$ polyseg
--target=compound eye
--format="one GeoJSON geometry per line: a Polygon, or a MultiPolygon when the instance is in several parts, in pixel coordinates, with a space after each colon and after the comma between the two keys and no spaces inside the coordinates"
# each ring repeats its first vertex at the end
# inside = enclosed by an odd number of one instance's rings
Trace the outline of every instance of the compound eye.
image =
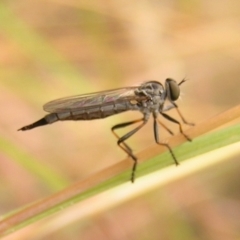
{"type": "Polygon", "coordinates": [[[166,80],[165,85],[167,93],[167,96],[170,101],[175,101],[179,98],[180,94],[180,90],[179,86],[175,80],[169,78],[167,79],[166,80]]]}

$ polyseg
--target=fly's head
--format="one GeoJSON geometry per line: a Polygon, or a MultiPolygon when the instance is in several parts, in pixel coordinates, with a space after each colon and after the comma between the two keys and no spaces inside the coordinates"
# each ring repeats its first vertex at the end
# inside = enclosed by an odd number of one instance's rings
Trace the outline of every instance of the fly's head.
{"type": "Polygon", "coordinates": [[[166,97],[170,102],[174,102],[175,101],[179,98],[180,94],[180,87],[179,87],[184,81],[185,83],[185,79],[184,79],[179,83],[178,83],[174,80],[170,78],[167,78],[165,82],[165,87],[166,97]]]}
{"type": "Polygon", "coordinates": [[[180,94],[180,86],[184,81],[185,83],[185,79],[184,79],[179,83],[178,83],[174,80],[168,77],[165,81],[165,86],[163,86],[160,82],[152,80],[144,83],[139,87],[135,90],[135,94],[142,99],[141,102],[146,104],[149,106],[154,106],[161,109],[163,106],[165,101],[167,100],[171,102],[174,102],[179,98],[180,94]]]}

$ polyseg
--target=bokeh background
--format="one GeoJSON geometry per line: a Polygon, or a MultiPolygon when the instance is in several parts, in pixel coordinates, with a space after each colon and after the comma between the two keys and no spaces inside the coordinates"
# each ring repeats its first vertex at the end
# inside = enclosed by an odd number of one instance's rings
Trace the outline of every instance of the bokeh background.
{"type": "MultiPolygon", "coordinates": [[[[116,145],[116,140],[109,130],[114,124],[142,117],[138,112],[126,113],[102,120],[83,122],[62,122],[25,132],[20,132],[16,130],[41,118],[45,115],[41,105],[49,101],[60,97],[140,84],[147,80],[157,80],[163,83],[168,76],[179,81],[184,78],[189,80],[181,86],[183,94],[178,103],[184,115],[190,121],[198,123],[234,106],[239,104],[240,50],[240,2],[236,0],[211,1],[201,0],[186,1],[182,0],[162,1],[153,0],[127,1],[63,1],[59,0],[39,1],[22,0],[18,1],[0,1],[0,104],[1,108],[0,121],[0,213],[4,214],[56,192],[72,183],[121,160],[126,156],[116,145]]],[[[28,239],[139,239],[240,239],[240,190],[239,179],[240,161],[237,157],[166,186],[156,190],[108,211],[68,225],[44,237],[28,239]]],[[[136,152],[154,143],[151,120],[148,125],[128,141],[136,152]]],[[[177,133],[176,126],[168,125],[177,133]]],[[[160,134],[162,138],[168,136],[164,132],[160,134]]]]}

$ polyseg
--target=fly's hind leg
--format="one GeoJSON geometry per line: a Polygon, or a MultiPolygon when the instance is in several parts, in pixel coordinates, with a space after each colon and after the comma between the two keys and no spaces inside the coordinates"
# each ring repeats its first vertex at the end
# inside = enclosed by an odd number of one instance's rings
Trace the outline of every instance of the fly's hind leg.
{"type": "MultiPolygon", "coordinates": [[[[123,123],[118,124],[112,127],[111,130],[114,135],[115,135],[118,140],[120,139],[119,135],[114,131],[117,129],[123,128],[136,123],[143,121],[143,119],[139,119],[137,120],[131,121],[123,123]]],[[[124,142],[123,141],[119,147],[120,147],[126,152],[127,150],[127,154],[130,155],[129,152],[133,153],[132,152],[132,149],[124,142]],[[123,145],[124,147],[126,149],[123,149],[123,145]]]]}
{"type": "Polygon", "coordinates": [[[140,119],[128,122],[118,124],[112,127],[112,129],[111,129],[113,133],[118,139],[117,143],[120,148],[124,151],[133,159],[134,163],[133,165],[131,179],[132,183],[134,182],[135,178],[135,173],[137,165],[137,157],[132,153],[132,149],[124,142],[139,130],[146,124],[148,119],[147,118],[143,118],[141,119],[140,119]],[[138,123],[138,122],[142,122],[139,126],[135,128],[121,137],[118,136],[115,131],[117,129],[123,128],[133,124],[138,123]]]}

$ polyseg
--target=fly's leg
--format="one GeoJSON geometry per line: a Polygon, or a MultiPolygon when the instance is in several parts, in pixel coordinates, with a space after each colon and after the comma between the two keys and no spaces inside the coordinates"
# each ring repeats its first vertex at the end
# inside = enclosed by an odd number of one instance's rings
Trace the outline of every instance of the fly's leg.
{"type": "Polygon", "coordinates": [[[183,132],[181,123],[175,119],[171,117],[165,113],[161,112],[161,115],[170,121],[179,125],[179,129],[181,134],[189,141],[192,141],[191,138],[190,138],[183,132]]]}
{"type": "Polygon", "coordinates": [[[154,134],[155,142],[160,145],[165,146],[167,148],[168,148],[169,151],[176,165],[180,165],[179,164],[176,158],[174,153],[171,148],[167,143],[160,142],[159,138],[159,134],[157,121],[157,117],[155,115],[154,117],[154,127],[153,125],[154,130],[154,134]]]}
{"type": "Polygon", "coordinates": [[[111,128],[113,133],[118,139],[117,143],[120,148],[124,151],[133,159],[134,163],[132,168],[132,172],[131,179],[132,183],[133,183],[135,179],[135,175],[137,164],[137,160],[136,156],[132,153],[132,149],[124,142],[144,126],[147,122],[148,118],[142,118],[144,119],[140,119],[124,123],[118,124],[111,128]],[[133,124],[138,123],[138,122],[142,122],[139,126],[129,132],[121,137],[118,136],[115,132],[115,130],[121,128],[126,127],[133,124]]]}
{"type": "Polygon", "coordinates": [[[166,125],[159,121],[159,119],[157,119],[158,123],[164,128],[166,128],[164,129],[170,133],[168,134],[174,135],[174,134],[166,125]]]}
{"type": "Polygon", "coordinates": [[[196,124],[188,122],[183,116],[179,109],[177,104],[173,102],[172,103],[174,107],[175,107],[178,114],[182,120],[184,124],[191,125],[189,126],[193,126],[196,124]]]}
{"type": "MultiPolygon", "coordinates": [[[[122,123],[116,125],[111,128],[112,133],[116,136],[119,141],[120,138],[115,131],[117,129],[123,128],[136,123],[143,121],[143,119],[139,119],[137,120],[132,121],[128,122],[122,123]]],[[[122,142],[121,145],[123,145],[123,146],[119,146],[121,147],[121,149],[124,145],[125,149],[122,149],[126,152],[127,150],[128,155],[130,151],[132,154],[132,149],[124,142],[122,142]]]]}

